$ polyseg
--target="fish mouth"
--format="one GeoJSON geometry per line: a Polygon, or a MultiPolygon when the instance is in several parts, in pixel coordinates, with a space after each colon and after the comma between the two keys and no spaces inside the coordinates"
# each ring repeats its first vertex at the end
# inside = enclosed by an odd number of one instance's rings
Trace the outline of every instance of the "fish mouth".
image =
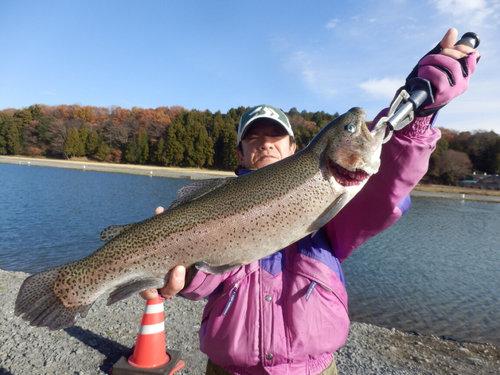
{"type": "Polygon", "coordinates": [[[361,169],[356,169],[352,171],[346,169],[337,164],[330,162],[329,167],[331,173],[335,179],[340,185],[344,187],[357,186],[361,184],[371,176],[368,173],[361,169]]]}

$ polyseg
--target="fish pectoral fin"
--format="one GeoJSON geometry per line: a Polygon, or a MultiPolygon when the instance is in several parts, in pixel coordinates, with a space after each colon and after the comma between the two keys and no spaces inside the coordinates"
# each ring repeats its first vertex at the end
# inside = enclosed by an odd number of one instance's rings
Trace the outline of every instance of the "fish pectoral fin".
{"type": "Polygon", "coordinates": [[[217,266],[212,266],[207,263],[203,262],[195,263],[195,267],[199,270],[206,273],[213,274],[223,274],[233,270],[242,266],[244,264],[240,263],[233,263],[225,265],[217,266]]]}
{"type": "Polygon", "coordinates": [[[227,180],[233,178],[216,178],[214,179],[208,179],[196,181],[179,189],[176,193],[180,196],[174,200],[169,207],[169,210],[178,206],[186,202],[194,200],[206,194],[222,185],[227,182],[227,180]]]}
{"type": "Polygon", "coordinates": [[[106,242],[116,237],[125,231],[131,228],[137,224],[128,224],[126,225],[113,225],[108,227],[101,232],[100,236],[100,240],[104,242],[106,242]]]}
{"type": "Polygon", "coordinates": [[[125,283],[118,285],[115,289],[109,296],[107,300],[107,304],[108,306],[125,299],[136,293],[140,292],[144,290],[152,288],[156,289],[161,288],[165,285],[165,280],[162,278],[149,278],[145,279],[136,279],[130,280],[125,283]]]}
{"type": "Polygon", "coordinates": [[[328,223],[343,207],[346,203],[345,194],[342,194],[309,226],[308,231],[315,234],[318,230],[328,223]]]}

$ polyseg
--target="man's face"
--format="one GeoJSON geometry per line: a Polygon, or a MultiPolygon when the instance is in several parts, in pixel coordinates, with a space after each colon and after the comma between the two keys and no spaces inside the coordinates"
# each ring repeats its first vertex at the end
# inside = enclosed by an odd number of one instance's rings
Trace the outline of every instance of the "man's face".
{"type": "Polygon", "coordinates": [[[241,165],[245,168],[252,169],[257,169],[266,166],[289,156],[295,152],[296,147],[295,143],[290,144],[290,137],[284,128],[273,121],[267,121],[263,120],[251,126],[241,141],[242,151],[238,151],[237,155],[241,165]]]}

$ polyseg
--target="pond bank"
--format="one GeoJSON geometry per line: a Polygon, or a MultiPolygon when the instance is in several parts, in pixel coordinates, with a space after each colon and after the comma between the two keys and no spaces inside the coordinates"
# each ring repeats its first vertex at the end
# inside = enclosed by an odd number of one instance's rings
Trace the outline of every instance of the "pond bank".
{"type": "MultiPolygon", "coordinates": [[[[0,374],[22,375],[27,374],[76,374],[95,375],[108,374],[109,368],[135,344],[145,303],[137,295],[110,306],[105,306],[105,297],[98,300],[86,318],[82,319],[74,326],[64,330],[54,331],[29,326],[26,322],[13,315],[14,302],[21,283],[29,275],[21,272],[0,271],[0,374]]],[[[339,371],[341,375],[396,374],[424,374],[428,375],[447,374],[476,375],[500,373],[500,348],[487,344],[475,344],[446,340],[433,336],[423,336],[375,326],[368,324],[353,322],[347,342],[336,355],[339,371]]],[[[167,347],[181,351],[187,366],[176,374],[203,374],[207,357],[199,351],[197,331],[205,301],[194,302],[179,297],[165,303],[167,347]]]]}

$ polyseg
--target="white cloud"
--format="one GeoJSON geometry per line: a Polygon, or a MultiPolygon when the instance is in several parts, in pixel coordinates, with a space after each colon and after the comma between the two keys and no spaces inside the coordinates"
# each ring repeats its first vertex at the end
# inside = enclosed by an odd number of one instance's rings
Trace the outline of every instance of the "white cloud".
{"type": "Polygon", "coordinates": [[[339,21],[339,19],[335,18],[336,19],[331,19],[327,24],[325,27],[329,29],[334,28],[335,28],[339,21]]]}
{"type": "Polygon", "coordinates": [[[498,0],[432,0],[437,9],[442,13],[451,15],[459,20],[464,22],[466,21],[472,25],[480,26],[484,26],[488,25],[494,27],[499,25],[500,17],[500,1],[498,0]]]}
{"type": "Polygon", "coordinates": [[[313,92],[325,98],[330,98],[338,91],[331,88],[335,86],[335,80],[337,76],[335,68],[324,64],[322,61],[321,56],[319,57],[314,53],[308,53],[304,51],[295,51],[287,61],[286,66],[288,70],[298,75],[305,86],[310,92],[313,92]]]}
{"type": "Polygon", "coordinates": [[[363,82],[359,86],[360,88],[372,96],[378,99],[387,99],[391,100],[394,96],[394,94],[399,87],[401,87],[404,80],[403,78],[391,77],[386,77],[388,78],[376,79],[376,78],[363,82]]]}

